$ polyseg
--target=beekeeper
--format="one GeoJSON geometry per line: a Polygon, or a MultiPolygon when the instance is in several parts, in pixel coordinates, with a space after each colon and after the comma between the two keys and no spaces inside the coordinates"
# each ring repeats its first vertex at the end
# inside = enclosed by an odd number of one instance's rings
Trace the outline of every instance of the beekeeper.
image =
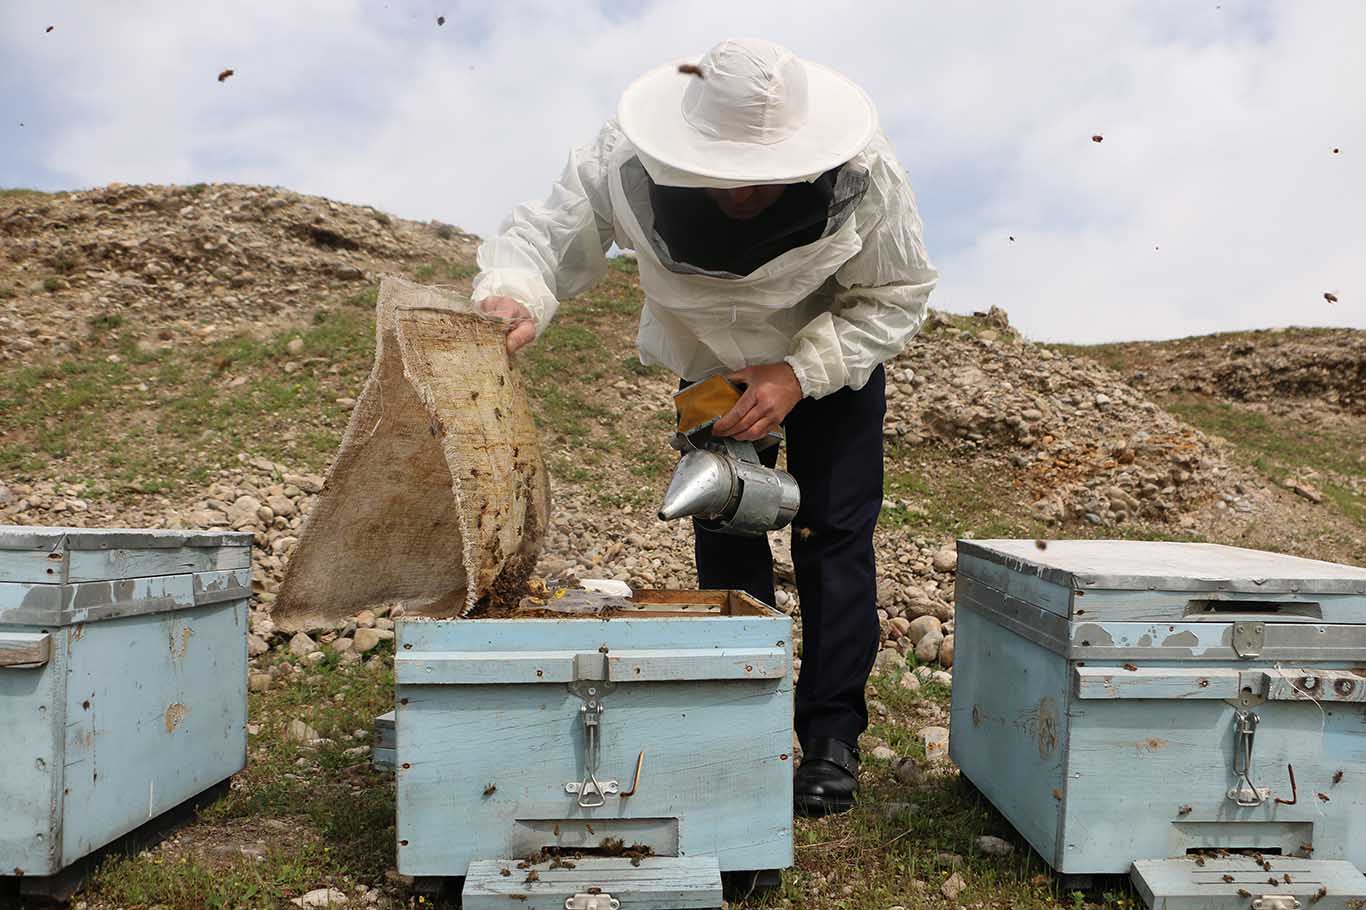
{"type": "MultiPolygon", "coordinates": [[[[480,251],[473,298],[484,310],[508,321],[507,348],[513,353],[542,334],[561,301],[586,291],[604,276],[612,243],[636,253],[645,300],[637,338],[641,362],[663,365],[690,382],[723,373],[747,388],[737,405],[714,426],[715,433],[753,441],[782,426],[787,437],[787,468],[801,486],[801,508],[793,524],[792,551],[803,624],[802,665],[796,693],[795,727],[805,758],[795,777],[794,807],[799,814],[818,815],[850,809],[857,791],[858,739],[868,722],[864,691],[879,643],[873,534],[883,496],[884,362],[900,353],[921,325],[937,275],[927,256],[913,192],[878,124],[874,104],[852,80],[764,40],[727,40],[695,63],[662,65],[631,84],[593,144],[575,151],[546,201],[519,206],[480,251]]],[[[701,588],[740,588],[774,604],[772,561],[767,539],[733,537],[695,527],[695,555],[701,588]]]]}

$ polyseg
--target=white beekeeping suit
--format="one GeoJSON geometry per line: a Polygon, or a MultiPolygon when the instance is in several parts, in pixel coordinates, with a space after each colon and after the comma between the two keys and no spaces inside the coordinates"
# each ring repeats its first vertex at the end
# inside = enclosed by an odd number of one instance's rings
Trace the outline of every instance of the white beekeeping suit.
{"type": "Polygon", "coordinates": [[[607,123],[593,144],[574,151],[561,178],[543,202],[520,205],[479,251],[474,300],[507,296],[527,306],[541,334],[561,301],[587,290],[604,276],[611,244],[636,252],[645,299],[638,338],[642,363],[663,365],[690,381],[759,364],[789,363],[806,397],[820,398],[846,386],[861,389],[878,365],[898,354],[920,328],[937,275],[926,253],[914,195],[865,95],[845,77],[790,56],[775,58],[766,42],[723,43],[738,63],[731,67],[715,50],[702,77],[680,73],[676,64],[649,73],[624,93],[616,121],[607,123]],[[673,259],[654,227],[649,186],[725,187],[811,181],[842,163],[841,188],[855,203],[828,223],[821,238],[782,253],[746,275],[712,272],[673,259]],[[753,96],[763,88],[762,104],[736,105],[733,99],[753,96]],[[671,108],[675,115],[667,123],[657,112],[671,108]],[[756,70],[764,77],[763,87],[754,85],[756,70]]]}

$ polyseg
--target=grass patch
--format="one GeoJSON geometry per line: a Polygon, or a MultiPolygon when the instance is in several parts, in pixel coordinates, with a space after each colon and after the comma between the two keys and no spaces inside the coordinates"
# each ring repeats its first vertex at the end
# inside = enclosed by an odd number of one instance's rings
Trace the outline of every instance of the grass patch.
{"type": "Polygon", "coordinates": [[[96,339],[81,354],[0,373],[0,469],[16,476],[41,475],[63,480],[76,476],[100,477],[116,493],[172,492],[202,484],[215,470],[234,462],[238,451],[248,451],[320,471],[334,454],[348,415],[334,401],[339,396],[354,396],[368,371],[373,351],[373,321],[371,315],[343,307],[303,331],[285,331],[264,339],[241,336],[205,345],[157,349],[98,335],[122,325],[117,315],[92,319],[96,339]],[[301,355],[289,355],[285,345],[297,335],[305,343],[301,355]],[[290,360],[299,365],[293,373],[284,370],[290,360]]]}
{"type": "Polygon", "coordinates": [[[55,194],[45,192],[31,189],[21,188],[0,188],[0,202],[19,201],[25,201],[34,200],[47,197],[55,194]]]}
{"type": "Polygon", "coordinates": [[[1361,481],[1366,478],[1366,421],[1345,415],[1334,421],[1310,422],[1299,416],[1284,416],[1261,412],[1242,406],[1200,396],[1183,396],[1165,402],[1165,409],[1207,433],[1220,436],[1234,444],[1244,461],[1278,484],[1305,468],[1318,472],[1316,483],[1334,506],[1359,526],[1366,528],[1366,495],[1354,491],[1350,481],[1357,480],[1356,490],[1362,489],[1361,481]]]}
{"type": "MultiPolygon", "coordinates": [[[[355,897],[355,885],[383,886],[385,871],[395,863],[395,797],[392,775],[372,770],[369,753],[347,752],[371,744],[373,718],[393,707],[392,645],[385,642],[374,659],[379,664],[342,667],[329,648],[323,664],[307,671],[281,675],[272,690],[250,696],[249,719],[260,731],[251,737],[248,767],[235,778],[230,794],[203,812],[185,851],[174,846],[105,862],[92,881],[90,895],[115,906],[160,906],[170,910],[274,906],[315,888],[334,887],[355,897]],[[309,747],[286,739],[284,732],[291,720],[303,720],[329,742],[309,747]],[[267,849],[262,859],[232,858],[233,845],[245,841],[263,844],[267,849]],[[230,845],[214,854],[194,849],[194,845],[230,845]]],[[[279,651],[260,660],[256,673],[289,662],[279,651]]]]}
{"type": "Polygon", "coordinates": [[[471,262],[451,262],[442,258],[417,267],[412,273],[415,280],[421,283],[430,283],[440,281],[458,281],[473,278],[478,272],[477,266],[471,262]]]}
{"type": "Polygon", "coordinates": [[[92,335],[101,335],[117,329],[123,325],[123,318],[121,314],[115,313],[99,313],[88,318],[87,324],[92,335]]]}
{"type": "Polygon", "coordinates": [[[611,270],[622,274],[631,275],[639,275],[639,269],[638,262],[634,256],[622,254],[608,259],[608,266],[611,270]]]}
{"type": "MultiPolygon", "coordinates": [[[[775,892],[730,905],[743,910],[784,906],[858,910],[866,908],[979,906],[1054,909],[1064,905],[1136,910],[1142,903],[1121,877],[1101,881],[1099,890],[1086,894],[1064,891],[1058,879],[985,798],[951,770],[917,785],[897,780],[890,765],[867,756],[863,763],[858,806],[846,815],[816,820],[795,820],[796,862],[775,892]],[[976,837],[990,834],[1016,845],[1014,854],[1004,857],[983,856],[973,848],[976,837]],[[955,872],[966,882],[966,889],[956,901],[945,901],[939,888],[955,872]]],[[[887,708],[886,718],[875,715],[868,734],[886,742],[901,756],[924,760],[923,748],[916,733],[927,715],[941,716],[949,701],[948,689],[927,683],[917,693],[900,688],[898,672],[872,678],[877,699],[887,708]]]]}

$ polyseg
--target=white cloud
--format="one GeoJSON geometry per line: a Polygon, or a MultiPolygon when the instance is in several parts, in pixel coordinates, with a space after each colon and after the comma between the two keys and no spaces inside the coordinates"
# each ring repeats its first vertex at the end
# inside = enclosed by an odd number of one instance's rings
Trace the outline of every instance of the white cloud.
{"type": "MultiPolygon", "coordinates": [[[[39,102],[44,159],[27,165],[68,176],[69,182],[237,180],[278,184],[489,232],[514,203],[543,193],[572,145],[589,140],[629,79],[660,61],[699,52],[722,36],[751,34],[767,36],[852,75],[868,88],[923,202],[929,244],[944,276],[934,304],[962,311],[1001,305],[1034,337],[1083,341],[1172,335],[1279,324],[1366,324],[1366,264],[1358,213],[1366,193],[1366,6],[1354,0],[1295,4],[1148,2],[935,5],[701,1],[615,9],[575,3],[379,4],[357,0],[240,0],[231,4],[72,3],[9,5],[0,10],[0,83],[28,86],[39,102]],[[225,66],[237,71],[224,85],[213,78],[225,66]]],[[[0,165],[22,175],[26,164],[0,151],[0,165]]]]}

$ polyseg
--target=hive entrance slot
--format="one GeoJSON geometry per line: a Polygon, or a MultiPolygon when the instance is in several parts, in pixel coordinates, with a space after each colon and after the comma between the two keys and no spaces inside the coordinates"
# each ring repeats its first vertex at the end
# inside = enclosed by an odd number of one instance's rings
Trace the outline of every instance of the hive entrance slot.
{"type": "Polygon", "coordinates": [[[521,857],[542,856],[547,862],[553,858],[570,859],[574,857],[609,857],[678,856],[678,820],[674,818],[623,818],[594,820],[576,819],[518,819],[511,844],[514,854],[521,857]]]}
{"type": "Polygon", "coordinates": [[[1282,847],[1278,846],[1265,847],[1247,846],[1232,846],[1219,848],[1199,847],[1188,847],[1185,851],[1187,855],[1207,855],[1214,853],[1221,855],[1254,856],[1278,856],[1283,855],[1282,847]]]}
{"type": "Polygon", "coordinates": [[[1275,618],[1297,620],[1322,620],[1322,610],[1319,602],[1204,599],[1189,600],[1183,615],[1188,619],[1199,620],[1203,619],[1225,621],[1241,617],[1260,618],[1275,618]]]}

